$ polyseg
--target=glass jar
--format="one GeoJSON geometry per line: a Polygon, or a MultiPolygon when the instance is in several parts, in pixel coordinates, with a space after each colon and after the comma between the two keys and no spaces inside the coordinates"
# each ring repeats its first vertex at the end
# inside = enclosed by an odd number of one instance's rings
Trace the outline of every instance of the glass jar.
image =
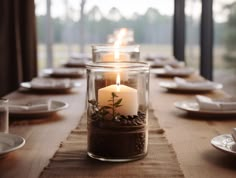
{"type": "Polygon", "coordinates": [[[92,60],[94,63],[101,62],[123,62],[132,61],[136,61],[136,62],[140,60],[140,46],[138,45],[132,45],[120,46],[116,47],[113,45],[107,45],[103,44],[105,45],[93,45],[92,48],[92,60]]]}
{"type": "Polygon", "coordinates": [[[87,97],[88,101],[87,106],[87,117],[88,139],[88,155],[93,158],[104,161],[121,162],[134,160],[142,158],[147,154],[148,140],[148,119],[149,73],[149,64],[138,62],[111,62],[109,63],[94,63],[87,65],[87,97]]]}

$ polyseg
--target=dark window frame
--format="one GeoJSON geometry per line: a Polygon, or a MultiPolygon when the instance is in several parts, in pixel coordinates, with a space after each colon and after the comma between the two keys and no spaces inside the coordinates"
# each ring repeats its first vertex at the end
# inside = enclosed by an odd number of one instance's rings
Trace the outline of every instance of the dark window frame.
{"type": "MultiPolygon", "coordinates": [[[[214,33],[213,24],[213,0],[202,0],[202,11],[201,15],[200,32],[200,67],[199,65],[200,71],[200,75],[206,78],[206,79],[213,80],[213,31],[214,33]]],[[[185,33],[186,29],[185,20],[185,0],[174,0],[174,10],[173,31],[173,54],[177,59],[181,61],[185,61],[185,33]]]]}

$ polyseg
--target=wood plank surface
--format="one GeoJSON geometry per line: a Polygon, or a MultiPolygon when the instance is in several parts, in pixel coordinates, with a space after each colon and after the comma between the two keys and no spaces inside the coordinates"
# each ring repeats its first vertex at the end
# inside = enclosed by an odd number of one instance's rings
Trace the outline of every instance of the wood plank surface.
{"type": "MultiPolygon", "coordinates": [[[[175,150],[185,177],[196,178],[227,178],[236,177],[236,158],[221,152],[211,146],[210,141],[214,136],[226,133],[230,133],[232,128],[236,126],[236,120],[235,116],[227,119],[209,118],[196,117],[192,118],[174,107],[173,102],[194,99],[194,94],[187,94],[169,93],[164,89],[159,87],[159,82],[168,80],[170,79],[152,78],[150,82],[150,102],[155,110],[155,114],[159,119],[160,125],[166,132],[167,137],[169,141],[173,146],[175,150]]],[[[81,116],[85,109],[85,100],[86,86],[84,78],[81,87],[74,90],[72,93],[52,95],[37,94],[17,91],[9,95],[8,98],[16,100],[25,100],[39,98],[51,98],[64,101],[70,104],[69,108],[50,117],[39,119],[18,119],[11,121],[10,132],[22,136],[26,139],[26,143],[24,147],[0,159],[0,178],[34,178],[38,177],[44,167],[48,165],[50,159],[54,154],[62,141],[66,139],[72,129],[74,129],[78,123],[81,116]]],[[[214,97],[222,97],[226,95],[222,91],[218,91],[206,95],[214,97]]]]}
{"type": "Polygon", "coordinates": [[[26,143],[24,147],[16,151],[11,153],[4,158],[0,159],[0,178],[35,178],[39,176],[43,169],[43,168],[47,166],[50,160],[58,148],[61,142],[66,139],[72,129],[74,129],[77,125],[81,116],[85,109],[85,98],[86,84],[84,79],[81,80],[82,86],[78,88],[73,89],[71,93],[63,94],[37,94],[33,92],[15,92],[7,96],[10,100],[19,101],[25,101],[25,100],[49,98],[66,102],[69,104],[69,109],[64,110],[45,118],[34,119],[30,118],[14,119],[14,121],[11,121],[10,128],[10,133],[16,134],[21,136],[26,139],[26,143]]]}
{"type": "MultiPolygon", "coordinates": [[[[186,112],[180,110],[174,107],[173,103],[177,101],[190,100],[195,99],[195,94],[171,93],[160,87],[158,82],[170,80],[169,79],[157,78],[151,81],[150,92],[152,107],[154,108],[156,116],[159,118],[160,125],[165,131],[169,141],[173,146],[175,150],[182,169],[186,177],[197,178],[231,178],[236,177],[236,157],[227,154],[215,149],[211,146],[210,141],[215,136],[226,133],[231,133],[233,127],[236,127],[236,116],[232,116],[227,118],[223,118],[195,116],[195,117],[187,115],[186,112]]],[[[206,95],[215,98],[219,98],[227,96],[223,91],[218,90],[204,95],[206,95]]]]}

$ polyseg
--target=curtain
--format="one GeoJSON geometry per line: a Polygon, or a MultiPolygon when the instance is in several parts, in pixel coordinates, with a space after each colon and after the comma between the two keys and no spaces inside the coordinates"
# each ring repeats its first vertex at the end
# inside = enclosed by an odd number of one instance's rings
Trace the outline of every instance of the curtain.
{"type": "Polygon", "coordinates": [[[0,95],[1,97],[19,88],[20,83],[24,81],[28,81],[37,75],[37,50],[36,32],[36,28],[35,9],[34,0],[1,0],[0,3],[0,95]]]}

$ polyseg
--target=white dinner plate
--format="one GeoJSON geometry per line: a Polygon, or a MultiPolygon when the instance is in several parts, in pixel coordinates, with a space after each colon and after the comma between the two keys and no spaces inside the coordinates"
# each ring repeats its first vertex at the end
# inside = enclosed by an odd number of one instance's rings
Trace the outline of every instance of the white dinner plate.
{"type": "Polygon", "coordinates": [[[173,71],[174,72],[170,71],[172,72],[167,71],[163,68],[159,69],[152,69],[150,70],[152,74],[156,74],[157,76],[164,77],[187,77],[194,73],[195,72],[194,69],[190,68],[182,69],[178,71],[175,72],[173,71]]]}
{"type": "Polygon", "coordinates": [[[227,153],[229,153],[236,156],[236,144],[231,134],[222,134],[224,135],[220,135],[215,137],[211,140],[211,144],[217,149],[227,153]]]}
{"type": "Polygon", "coordinates": [[[70,90],[75,87],[79,87],[81,84],[78,82],[71,82],[71,85],[65,86],[61,85],[63,86],[59,86],[53,87],[55,86],[49,87],[51,86],[44,86],[46,87],[42,86],[38,87],[32,86],[31,82],[23,82],[22,84],[21,82],[21,87],[28,89],[39,91],[43,91],[56,92],[66,92],[70,90]]]}
{"type": "Polygon", "coordinates": [[[25,139],[22,137],[12,134],[10,134],[0,133],[0,157],[2,157],[9,153],[18,149],[24,146],[25,142],[25,139]]]}
{"type": "Polygon", "coordinates": [[[218,83],[213,84],[212,88],[196,87],[180,86],[177,85],[176,82],[172,81],[168,81],[164,82],[160,82],[159,86],[160,85],[163,88],[165,88],[171,91],[176,91],[191,92],[205,92],[212,91],[217,89],[221,89],[222,88],[222,84],[218,84],[218,83]]]}
{"type": "MultiPolygon", "coordinates": [[[[9,112],[10,116],[21,117],[42,117],[50,115],[54,113],[65,109],[68,108],[69,104],[64,102],[60,101],[51,100],[49,108],[47,108],[36,110],[18,109],[11,109],[11,107],[9,107],[9,112]]],[[[18,106],[23,106],[34,105],[34,102],[30,102],[20,105],[18,103],[18,106]]],[[[36,100],[35,103],[37,102],[36,100]]]]}
{"type": "Polygon", "coordinates": [[[178,102],[175,102],[174,104],[176,108],[186,111],[186,112],[194,114],[209,115],[221,116],[228,115],[236,115],[236,110],[222,111],[205,110],[201,110],[199,107],[199,104],[195,101],[182,101],[178,102]]]}
{"type": "Polygon", "coordinates": [[[44,69],[43,72],[45,74],[48,76],[52,77],[65,78],[80,78],[84,76],[84,70],[76,68],[63,68],[61,69],[44,69]]]}

